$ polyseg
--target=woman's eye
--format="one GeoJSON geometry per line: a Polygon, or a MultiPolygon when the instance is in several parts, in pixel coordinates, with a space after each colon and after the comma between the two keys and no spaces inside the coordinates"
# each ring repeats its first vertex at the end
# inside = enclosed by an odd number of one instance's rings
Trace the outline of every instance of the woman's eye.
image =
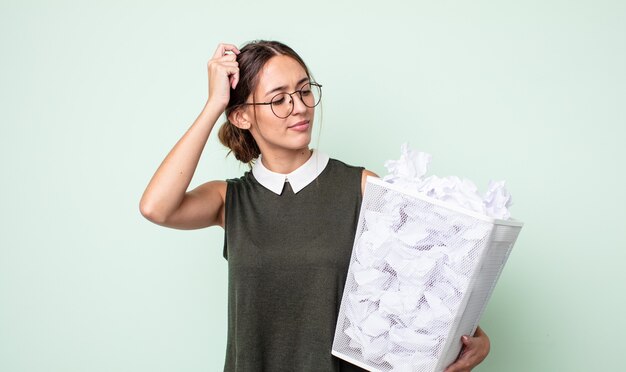
{"type": "Polygon", "coordinates": [[[309,89],[305,90],[302,90],[301,93],[303,96],[307,96],[311,94],[311,90],[307,90],[309,89]]]}
{"type": "Polygon", "coordinates": [[[283,97],[281,98],[279,98],[272,101],[272,104],[276,106],[279,105],[283,104],[285,102],[285,98],[283,97]]]}

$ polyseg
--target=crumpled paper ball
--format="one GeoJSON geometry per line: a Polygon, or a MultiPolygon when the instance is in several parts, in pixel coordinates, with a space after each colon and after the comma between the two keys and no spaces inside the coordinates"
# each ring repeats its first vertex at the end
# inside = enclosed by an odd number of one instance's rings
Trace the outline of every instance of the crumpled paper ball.
{"type": "Polygon", "coordinates": [[[383,177],[384,181],[394,184],[410,192],[416,191],[433,198],[498,219],[510,219],[509,208],[512,204],[512,198],[505,186],[505,181],[490,181],[485,195],[480,195],[477,187],[472,181],[454,176],[440,177],[433,175],[425,177],[432,157],[430,154],[413,150],[405,142],[401,147],[401,154],[399,160],[389,160],[384,163],[389,173],[383,177]]]}

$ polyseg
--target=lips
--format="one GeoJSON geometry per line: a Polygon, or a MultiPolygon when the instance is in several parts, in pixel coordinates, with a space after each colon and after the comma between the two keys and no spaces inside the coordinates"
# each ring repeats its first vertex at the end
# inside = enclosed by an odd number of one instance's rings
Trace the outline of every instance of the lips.
{"type": "Polygon", "coordinates": [[[298,122],[288,127],[288,129],[290,129],[298,131],[306,131],[309,127],[309,120],[304,120],[299,122],[298,122]]]}

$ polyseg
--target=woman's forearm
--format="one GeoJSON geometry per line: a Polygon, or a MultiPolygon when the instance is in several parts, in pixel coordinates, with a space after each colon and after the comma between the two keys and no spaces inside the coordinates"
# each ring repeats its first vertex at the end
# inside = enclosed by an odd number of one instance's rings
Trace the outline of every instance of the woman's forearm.
{"type": "Polygon", "coordinates": [[[208,138],[212,130],[223,111],[222,107],[207,103],[192,125],[169,152],[153,176],[144,192],[140,202],[140,212],[147,218],[154,221],[163,221],[175,211],[180,205],[188,188],[208,138]]]}

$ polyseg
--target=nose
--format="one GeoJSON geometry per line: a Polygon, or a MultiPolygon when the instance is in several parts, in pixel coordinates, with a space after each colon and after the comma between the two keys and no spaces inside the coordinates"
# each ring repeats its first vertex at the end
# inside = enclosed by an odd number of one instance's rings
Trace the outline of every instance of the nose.
{"type": "Polygon", "coordinates": [[[291,95],[291,98],[293,106],[292,114],[296,114],[305,112],[307,110],[307,106],[305,105],[304,104],[300,95],[297,91],[291,95]]]}

